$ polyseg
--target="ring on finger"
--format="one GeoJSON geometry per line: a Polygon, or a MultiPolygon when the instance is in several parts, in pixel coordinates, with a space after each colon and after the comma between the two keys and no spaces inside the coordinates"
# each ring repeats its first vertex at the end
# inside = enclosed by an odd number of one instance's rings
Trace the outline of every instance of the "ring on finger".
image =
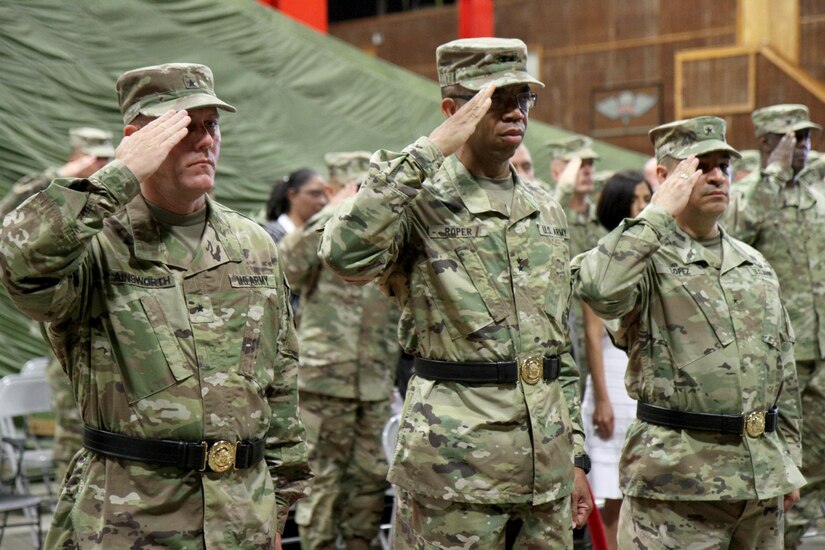
{"type": "Polygon", "coordinates": [[[680,174],[679,177],[684,180],[686,180],[690,177],[688,175],[683,173],[684,174],[680,174]]]}

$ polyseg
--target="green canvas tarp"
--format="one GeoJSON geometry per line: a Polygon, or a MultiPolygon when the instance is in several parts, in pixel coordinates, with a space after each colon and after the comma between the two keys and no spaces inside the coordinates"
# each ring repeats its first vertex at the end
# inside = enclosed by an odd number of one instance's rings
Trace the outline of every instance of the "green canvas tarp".
{"type": "MultiPolygon", "coordinates": [[[[67,133],[74,126],[96,126],[120,134],[122,125],[113,84],[123,70],[175,60],[208,64],[215,72],[218,95],[238,108],[237,114],[224,114],[221,125],[223,137],[216,192],[219,201],[244,212],[259,212],[276,180],[297,167],[308,166],[323,170],[322,155],[328,151],[399,149],[440,123],[438,84],[370,56],[334,38],[321,35],[252,0],[3,0],[0,4],[0,194],[24,174],[62,163],[68,154],[67,133]]],[[[17,370],[25,359],[45,352],[37,327],[21,316],[0,292],[0,373],[17,370]]],[[[526,137],[540,176],[548,178],[544,143],[567,132],[532,121],[526,137]]],[[[599,168],[641,167],[645,157],[597,142],[596,149],[602,157],[599,168]]]]}

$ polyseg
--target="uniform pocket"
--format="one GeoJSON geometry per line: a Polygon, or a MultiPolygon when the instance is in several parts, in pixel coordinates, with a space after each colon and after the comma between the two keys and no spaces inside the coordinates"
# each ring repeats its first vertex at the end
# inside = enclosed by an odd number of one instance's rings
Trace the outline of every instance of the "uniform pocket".
{"type": "Polygon", "coordinates": [[[675,365],[680,369],[712,353],[733,342],[733,335],[728,323],[724,321],[722,315],[727,313],[727,306],[720,309],[719,305],[724,301],[721,296],[716,296],[719,290],[703,285],[701,281],[684,280],[681,285],[676,287],[661,299],[665,305],[666,319],[665,329],[668,334],[668,342],[675,365]]]}

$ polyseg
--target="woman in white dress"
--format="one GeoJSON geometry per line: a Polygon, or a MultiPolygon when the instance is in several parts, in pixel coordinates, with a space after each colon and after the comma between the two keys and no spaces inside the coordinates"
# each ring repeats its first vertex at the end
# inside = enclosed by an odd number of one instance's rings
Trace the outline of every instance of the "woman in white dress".
{"type": "MultiPolygon", "coordinates": [[[[585,339],[590,367],[583,404],[583,411],[586,449],[593,463],[589,478],[594,497],[598,500],[604,500],[604,506],[601,511],[610,550],[617,549],[617,526],[622,497],[619,485],[619,460],[627,429],[635,415],[635,402],[627,394],[624,383],[627,360],[626,353],[612,345],[602,320],[584,305],[585,339]]],[[[625,218],[637,216],[650,201],[652,191],[641,172],[629,170],[617,172],[607,181],[597,204],[597,216],[601,224],[610,232],[625,218]]]]}

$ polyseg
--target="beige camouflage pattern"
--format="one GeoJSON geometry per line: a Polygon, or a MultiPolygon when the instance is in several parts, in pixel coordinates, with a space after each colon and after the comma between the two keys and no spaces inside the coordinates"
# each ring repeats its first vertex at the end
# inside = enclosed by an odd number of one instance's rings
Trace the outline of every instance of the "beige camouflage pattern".
{"type": "Polygon", "coordinates": [[[559,159],[569,161],[576,157],[585,160],[597,160],[601,157],[593,150],[592,141],[588,136],[576,135],[550,141],[548,145],[550,160],[559,159]]]}
{"type": "Polygon", "coordinates": [[[9,192],[5,195],[0,203],[0,218],[4,217],[16,208],[31,196],[43,190],[57,177],[58,167],[53,167],[47,169],[42,172],[29,175],[23,177],[13,184],[9,192]]]}
{"type": "Polygon", "coordinates": [[[295,521],[299,526],[302,550],[327,549],[333,548],[339,535],[348,550],[366,549],[378,534],[384,509],[388,467],[380,436],[391,413],[389,400],[375,401],[358,401],[300,392],[301,416],[306,426],[311,465],[315,475],[309,496],[297,503],[295,521]]]}
{"type": "Polygon", "coordinates": [[[211,549],[272,548],[276,530],[283,527],[289,505],[302,495],[309,476],[303,426],[298,416],[296,383],[297,344],[287,300],[288,291],[272,239],[253,222],[208,199],[208,217],[201,249],[187,267],[177,260],[183,246],[152,219],[134,176],[121,162],[115,161],[86,180],[58,180],[4,219],[0,242],[3,282],[16,305],[35,320],[48,321],[51,344],[69,375],[85,424],[141,438],[199,441],[267,438],[265,460],[248,469],[204,474],[80,452],[61,491],[46,548],[90,549],[182,547],[211,549]]]}
{"type": "Polygon", "coordinates": [[[351,181],[360,181],[369,169],[369,161],[371,153],[364,151],[353,151],[351,152],[332,152],[324,155],[324,161],[328,170],[330,182],[339,186],[351,181]]]}
{"type": "Polygon", "coordinates": [[[494,84],[499,88],[516,84],[529,84],[543,88],[544,84],[531,76],[527,71],[527,47],[520,39],[489,38],[470,38],[456,40],[440,45],[436,51],[436,61],[439,84],[442,88],[458,84],[469,90],[476,91],[480,90],[489,84],[494,84]]]}
{"type": "Polygon", "coordinates": [[[619,547],[623,549],[643,550],[686,549],[719,550],[747,549],[752,550],[777,550],[782,548],[782,526],[783,516],[782,497],[751,501],[671,502],[664,503],[659,500],[634,497],[624,497],[619,518],[619,547]]]}
{"type": "Polygon", "coordinates": [[[82,127],[69,129],[69,142],[72,148],[87,154],[100,158],[114,158],[115,150],[113,143],[113,136],[111,132],[89,127],[82,127]]]}
{"type": "Polygon", "coordinates": [[[59,484],[64,479],[71,461],[76,453],[82,449],[82,440],[83,424],[70,381],[56,357],[51,353],[46,370],[46,375],[50,388],[52,409],[55,415],[55,426],[54,441],[52,446],[55,469],[55,478],[59,484]]]}
{"type": "Polygon", "coordinates": [[[624,495],[665,500],[763,500],[788,493],[805,482],[798,468],[801,459],[799,394],[793,355],[792,332],[780,299],[779,286],[773,269],[758,252],[722,232],[722,262],[680,229],[671,215],[659,205],[649,205],[636,219],[627,220],[601,240],[598,247],[574,260],[575,290],[602,318],[619,320],[607,325],[615,342],[629,354],[625,383],[630,396],[641,402],[682,411],[737,415],[769,410],[777,401],[780,411],[778,431],[755,437],[671,429],[635,420],[629,428],[620,463],[620,482],[624,495]]]}
{"type": "Polygon", "coordinates": [[[792,178],[791,169],[772,164],[762,171],[755,171],[732,191],[732,200],[723,223],[730,232],[759,250],[776,270],[782,296],[795,336],[794,350],[799,378],[803,416],[803,474],[808,482],[801,490],[802,499],[787,515],[786,546],[794,548],[825,502],[825,439],[822,431],[825,414],[825,295],[825,276],[822,264],[825,259],[825,243],[822,238],[825,231],[825,196],[818,182],[817,167],[809,165],[799,173],[794,186],[787,185],[792,178]]]}
{"type": "Polygon", "coordinates": [[[552,550],[573,548],[573,532],[571,528],[571,510],[569,498],[561,498],[536,506],[528,504],[497,505],[450,502],[423,496],[400,489],[396,497],[396,515],[394,535],[391,547],[395,550],[421,550],[430,549],[453,550],[481,550],[509,548],[538,550],[543,549],[552,550]],[[513,517],[523,521],[512,546],[506,546],[507,519],[513,517]]]}
{"type": "Polygon", "coordinates": [[[212,107],[235,113],[236,108],[216,97],[214,90],[214,81],[211,69],[204,65],[188,63],[169,63],[161,65],[149,66],[128,71],[120,75],[116,83],[119,104],[125,125],[130,123],[139,114],[151,117],[157,117],[170,110],[176,110],[212,107]]]}
{"type": "Polygon", "coordinates": [[[790,131],[794,132],[806,129],[816,129],[821,130],[822,126],[810,121],[809,110],[807,106],[800,104],[778,104],[755,110],[751,116],[755,131],[755,135],[759,137],[769,133],[778,134],[784,134],[790,131]]]}
{"type": "MultiPolygon", "coordinates": [[[[387,465],[381,445],[382,428],[390,416],[389,405],[395,368],[401,352],[397,337],[399,310],[373,283],[360,286],[346,282],[322,264],[317,252],[322,235],[319,231],[335,212],[335,205],[328,205],[309,220],[302,230],[287,235],[279,244],[285,274],[292,287],[301,297],[301,316],[298,333],[301,356],[298,379],[304,421],[307,426],[311,465],[316,477],[309,497],[297,506],[296,521],[301,527],[302,547],[306,550],[332,547],[339,532],[350,545],[355,538],[367,544],[377,535],[383,510],[387,465]]],[[[348,175],[342,182],[357,177],[357,173],[341,167],[348,175]]],[[[346,165],[356,164],[357,158],[350,157],[346,165]]]]}
{"type": "Polygon", "coordinates": [[[532,502],[535,506],[569,495],[573,486],[573,455],[584,454],[578,396],[578,373],[571,357],[566,325],[570,296],[568,233],[562,209],[549,195],[513,174],[515,185],[509,216],[493,210],[486,193],[454,155],[446,159],[426,136],[398,153],[381,150],[373,155],[369,174],[357,195],[341,204],[325,228],[320,250],[325,261],[345,279],[362,282],[377,278],[383,290],[401,306],[399,337],[405,352],[431,359],[453,361],[499,361],[560,354],[562,365],[559,381],[502,385],[468,385],[452,382],[434,382],[413,375],[408,390],[389,481],[418,494],[444,500],[487,504],[532,502]]]}
{"type": "Polygon", "coordinates": [[[671,157],[675,159],[684,159],[691,155],[699,156],[711,152],[724,152],[729,153],[732,159],[742,157],[738,151],[726,143],[726,122],[721,118],[710,116],[702,116],[689,119],[680,120],[658,126],[648,133],[655,148],[657,161],[661,164],[664,157],[671,157]]]}

